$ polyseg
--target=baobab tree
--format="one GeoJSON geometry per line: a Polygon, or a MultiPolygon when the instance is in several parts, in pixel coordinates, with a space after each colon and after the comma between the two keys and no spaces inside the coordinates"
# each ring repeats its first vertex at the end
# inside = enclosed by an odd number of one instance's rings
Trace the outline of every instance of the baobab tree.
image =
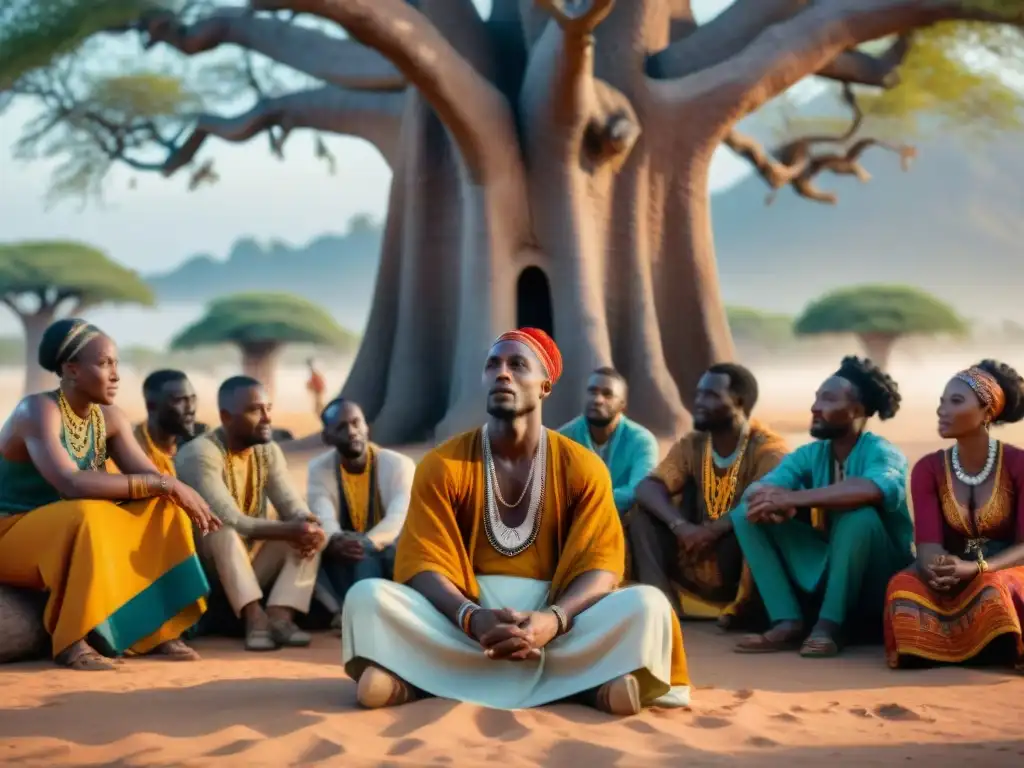
{"type": "Polygon", "coordinates": [[[380,270],[367,331],[343,393],[361,402],[380,441],[394,442],[445,435],[479,422],[481,405],[477,385],[482,357],[497,332],[527,322],[549,326],[565,355],[565,376],[544,411],[550,424],[574,414],[587,374],[594,366],[613,364],[630,379],[633,416],[665,435],[682,428],[696,380],[709,363],[732,357],[733,347],[717,282],[707,178],[712,154],[722,142],[750,160],[769,185],[822,202],[834,201],[815,183],[822,172],[865,176],[858,160],[878,141],[851,133],[791,142],[770,152],[735,131],[738,122],[801,80],[815,75],[845,85],[848,103],[856,107],[858,89],[893,89],[899,68],[916,44],[946,22],[969,22],[1007,29],[1023,19],[1021,2],[1001,0],[738,0],[710,22],[698,25],[687,0],[494,0],[486,20],[470,0],[253,0],[249,6],[191,10],[146,9],[112,21],[108,12],[100,28],[71,24],[67,6],[84,7],[79,0],[62,0],[64,49],[90,31],[140,32],[147,47],[162,44],[191,56],[234,44],[317,79],[315,87],[258,97],[253,108],[237,114],[192,114],[180,136],[168,128],[183,116],[164,102],[135,117],[95,110],[39,77],[21,75],[15,91],[52,99],[56,116],[81,137],[93,136],[93,155],[170,175],[188,167],[193,185],[216,175],[203,153],[211,137],[239,143],[265,133],[274,152],[282,152],[290,132],[303,128],[363,137],[377,147],[394,170],[380,270]],[[296,22],[296,13],[347,31],[348,38],[296,22]],[[146,146],[167,152],[157,161],[140,158],[146,146]]]}
{"type": "Polygon", "coordinates": [[[912,336],[965,335],[969,330],[969,325],[950,305],[927,293],[909,286],[887,285],[866,285],[847,288],[830,293],[811,303],[796,320],[794,326],[795,333],[802,336],[845,334],[854,334],[869,358],[884,370],[888,368],[893,348],[900,339],[912,336]]]}

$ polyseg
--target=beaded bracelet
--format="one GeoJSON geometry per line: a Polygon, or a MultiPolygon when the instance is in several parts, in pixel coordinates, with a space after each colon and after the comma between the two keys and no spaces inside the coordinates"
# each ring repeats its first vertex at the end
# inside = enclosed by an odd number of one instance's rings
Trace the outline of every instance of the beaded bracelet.
{"type": "Polygon", "coordinates": [[[456,616],[456,623],[465,634],[471,637],[470,627],[472,614],[479,609],[478,605],[471,601],[467,600],[461,604],[456,616]]]}
{"type": "Polygon", "coordinates": [[[549,609],[554,615],[558,623],[558,636],[565,634],[568,630],[570,625],[568,617],[564,609],[557,605],[550,605],[549,609]]]}

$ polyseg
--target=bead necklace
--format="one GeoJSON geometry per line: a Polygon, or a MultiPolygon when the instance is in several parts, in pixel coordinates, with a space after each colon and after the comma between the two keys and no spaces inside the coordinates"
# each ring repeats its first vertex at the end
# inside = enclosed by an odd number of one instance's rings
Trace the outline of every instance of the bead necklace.
{"type": "Polygon", "coordinates": [[[959,454],[959,445],[955,444],[952,449],[951,456],[954,473],[959,481],[971,488],[981,485],[988,479],[995,467],[998,449],[998,441],[990,437],[988,444],[988,449],[986,461],[980,473],[976,475],[970,475],[962,467],[959,454]]]}
{"type": "Polygon", "coordinates": [[[749,432],[745,432],[726,472],[720,479],[717,475],[714,468],[713,450],[711,435],[707,436],[703,459],[702,485],[706,511],[710,519],[717,520],[730,510],[735,495],[739,472],[749,441],[749,432]]]}
{"type": "Polygon", "coordinates": [[[229,451],[224,441],[214,438],[215,442],[220,450],[224,459],[225,469],[224,473],[227,486],[240,511],[247,517],[256,516],[260,509],[262,502],[267,473],[263,460],[256,448],[250,448],[247,457],[229,451]],[[246,504],[246,494],[243,489],[238,488],[233,465],[238,458],[242,458],[246,464],[253,463],[251,469],[248,473],[248,504],[246,504]]]}
{"type": "Polygon", "coordinates": [[[66,446],[74,458],[81,461],[88,456],[89,450],[93,449],[93,466],[98,467],[106,461],[106,441],[105,424],[100,407],[94,403],[90,403],[88,415],[83,418],[74,411],[62,390],[58,390],[57,396],[66,446]]]}
{"type": "Polygon", "coordinates": [[[546,429],[541,431],[541,438],[531,464],[530,471],[521,496],[515,504],[508,504],[501,495],[498,478],[486,425],[482,431],[483,455],[485,467],[485,503],[484,528],[488,541],[497,552],[507,557],[516,556],[533,544],[538,534],[542,515],[542,504],[545,487],[548,440],[546,429]],[[518,507],[526,496],[528,490],[530,494],[526,516],[520,525],[512,528],[504,523],[498,509],[498,503],[509,509],[518,507]]]}

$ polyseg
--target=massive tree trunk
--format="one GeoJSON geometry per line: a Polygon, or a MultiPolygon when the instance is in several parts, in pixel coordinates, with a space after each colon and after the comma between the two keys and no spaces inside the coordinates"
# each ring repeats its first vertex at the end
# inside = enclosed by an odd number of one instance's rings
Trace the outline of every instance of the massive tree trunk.
{"type": "Polygon", "coordinates": [[[276,342],[259,342],[239,345],[242,356],[242,369],[244,374],[261,382],[272,399],[274,393],[277,367],[280,354],[283,349],[283,345],[276,342]]]}
{"type": "Polygon", "coordinates": [[[898,338],[897,335],[881,333],[864,333],[857,336],[868,358],[883,371],[887,370],[890,363],[892,350],[898,338]]]}
{"type": "Polygon", "coordinates": [[[38,352],[42,337],[47,327],[56,319],[54,309],[45,307],[36,312],[30,313],[18,313],[24,329],[25,339],[25,371],[24,394],[28,395],[52,389],[56,386],[57,381],[53,374],[43,369],[38,362],[38,352]]]}
{"type": "Polygon", "coordinates": [[[369,324],[343,394],[361,403],[381,442],[396,443],[443,437],[481,422],[481,363],[494,336],[519,324],[540,325],[552,333],[564,354],[564,377],[545,407],[545,422],[556,426],[577,413],[587,373],[596,365],[615,365],[631,383],[630,415],[665,436],[687,425],[686,405],[705,366],[734,354],[716,273],[707,185],[711,154],[722,141],[746,158],[773,188],[789,185],[799,194],[825,203],[835,199],[813,185],[823,171],[854,173],[865,142],[829,155],[814,155],[810,141],[795,141],[772,156],[732,130],[739,120],[798,81],[816,73],[843,83],[890,88],[912,29],[948,19],[1004,20],[965,0],[834,0],[738,0],[715,20],[698,28],[686,0],[494,0],[490,19],[480,19],[471,0],[251,0],[254,9],[308,12],[341,25],[352,39],[340,41],[284,21],[225,9],[189,26],[163,20],[138,25],[151,37],[191,54],[229,42],[247,47],[326,82],[334,97],[327,106],[325,91],[260,101],[252,111],[233,119],[206,117],[165,166],[169,172],[190,161],[208,135],[241,142],[261,131],[307,127],[362,136],[376,144],[395,170],[381,264],[369,324]],[[886,54],[875,58],[854,50],[859,44],[889,35],[901,36],[886,54]]]}

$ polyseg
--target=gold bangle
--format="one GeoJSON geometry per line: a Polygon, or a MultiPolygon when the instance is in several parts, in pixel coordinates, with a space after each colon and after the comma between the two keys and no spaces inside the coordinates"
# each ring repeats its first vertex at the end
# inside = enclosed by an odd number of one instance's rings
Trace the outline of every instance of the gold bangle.
{"type": "Polygon", "coordinates": [[[989,569],[989,565],[983,557],[978,560],[979,574],[987,572],[989,569]]]}
{"type": "Polygon", "coordinates": [[[137,500],[145,497],[145,484],[142,476],[133,474],[127,476],[129,484],[129,496],[131,500],[137,500]]]}
{"type": "Polygon", "coordinates": [[[564,635],[568,630],[570,625],[568,617],[564,609],[557,605],[550,605],[549,609],[554,615],[558,623],[558,631],[557,635],[564,635]]]}

